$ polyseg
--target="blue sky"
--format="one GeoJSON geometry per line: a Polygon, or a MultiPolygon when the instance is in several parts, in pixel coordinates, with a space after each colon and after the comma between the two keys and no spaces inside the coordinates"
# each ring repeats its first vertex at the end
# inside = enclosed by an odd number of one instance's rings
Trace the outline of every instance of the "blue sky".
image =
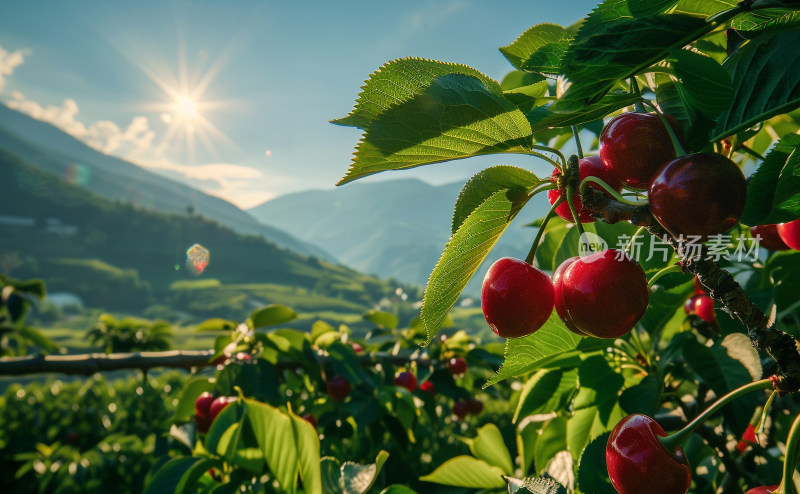
{"type": "MultiPolygon", "coordinates": [[[[565,2],[464,0],[384,2],[151,1],[119,2],[77,0],[66,2],[5,2],[0,20],[0,99],[7,105],[53,123],[104,152],[119,156],[227,199],[244,208],[275,196],[305,189],[331,188],[345,172],[360,131],[327,123],[349,112],[359,89],[368,75],[390,59],[412,56],[467,64],[498,80],[511,68],[496,48],[508,44],[529,27],[545,21],[568,25],[586,15],[596,2],[583,0],[565,2]]],[[[369,181],[414,176],[435,184],[463,180],[489,164],[523,164],[548,175],[547,167],[526,157],[504,156],[480,158],[376,175],[369,181]]]]}

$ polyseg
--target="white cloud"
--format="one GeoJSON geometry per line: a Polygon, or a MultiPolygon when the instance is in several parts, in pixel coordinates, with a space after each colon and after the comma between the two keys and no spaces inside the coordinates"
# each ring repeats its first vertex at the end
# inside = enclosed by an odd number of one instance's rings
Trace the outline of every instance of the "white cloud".
{"type": "Polygon", "coordinates": [[[16,50],[11,53],[0,47],[0,90],[2,90],[6,82],[6,78],[12,75],[15,69],[23,63],[26,55],[27,55],[27,51],[23,50],[16,50]]]}

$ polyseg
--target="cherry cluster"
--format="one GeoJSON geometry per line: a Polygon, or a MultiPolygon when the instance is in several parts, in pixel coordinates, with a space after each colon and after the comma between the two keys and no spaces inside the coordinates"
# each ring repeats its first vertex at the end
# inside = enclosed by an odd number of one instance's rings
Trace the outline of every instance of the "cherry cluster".
{"type": "Polygon", "coordinates": [[[714,301],[707,293],[705,289],[696,277],[694,283],[695,293],[688,298],[684,304],[684,310],[687,315],[696,315],[705,322],[716,327],[716,315],[714,311],[714,301]]]}
{"type": "Polygon", "coordinates": [[[199,432],[203,433],[207,433],[213,422],[222,410],[232,402],[236,401],[237,397],[216,397],[212,394],[208,392],[204,392],[195,400],[195,414],[194,418],[199,432]]]}

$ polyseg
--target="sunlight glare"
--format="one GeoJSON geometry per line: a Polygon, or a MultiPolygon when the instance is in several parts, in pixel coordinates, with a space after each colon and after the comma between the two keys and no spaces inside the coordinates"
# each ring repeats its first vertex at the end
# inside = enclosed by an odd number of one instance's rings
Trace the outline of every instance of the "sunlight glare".
{"type": "Polygon", "coordinates": [[[175,103],[175,113],[185,120],[194,120],[198,115],[197,102],[189,96],[181,95],[176,98],[175,103]]]}

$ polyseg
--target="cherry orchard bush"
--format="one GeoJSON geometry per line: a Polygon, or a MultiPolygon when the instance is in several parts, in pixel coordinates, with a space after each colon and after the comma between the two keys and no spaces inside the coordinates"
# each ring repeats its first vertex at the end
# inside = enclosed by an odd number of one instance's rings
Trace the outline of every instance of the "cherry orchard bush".
{"type": "MultiPolygon", "coordinates": [[[[800,211],[800,70],[800,3],[790,0],[709,1],[705,0],[606,0],[575,26],[535,25],[500,50],[515,69],[498,83],[470,66],[413,58],[390,61],[368,78],[351,113],[333,123],[363,129],[350,167],[339,185],[373,174],[490,154],[524,154],[547,161],[554,170],[542,178],[523,168],[499,165],[481,171],[466,183],[455,205],[450,239],[428,281],[419,318],[430,345],[472,276],[485,274],[481,303],[490,329],[507,338],[503,362],[487,387],[518,378],[525,383],[514,415],[518,447],[509,492],[735,492],[779,484],[775,492],[797,492],[791,479],[800,455],[800,425],[796,393],[800,387],[798,296],[800,211]],[[486,272],[480,269],[499,237],[534,195],[547,191],[552,206],[526,254],[496,261],[486,272]],[[758,432],[755,444],[735,447],[750,424],[758,432]],[[576,149],[568,158],[561,150],[576,149]]],[[[504,489],[500,474],[510,470],[453,469],[453,459],[422,479],[476,488],[504,489]]]]}

